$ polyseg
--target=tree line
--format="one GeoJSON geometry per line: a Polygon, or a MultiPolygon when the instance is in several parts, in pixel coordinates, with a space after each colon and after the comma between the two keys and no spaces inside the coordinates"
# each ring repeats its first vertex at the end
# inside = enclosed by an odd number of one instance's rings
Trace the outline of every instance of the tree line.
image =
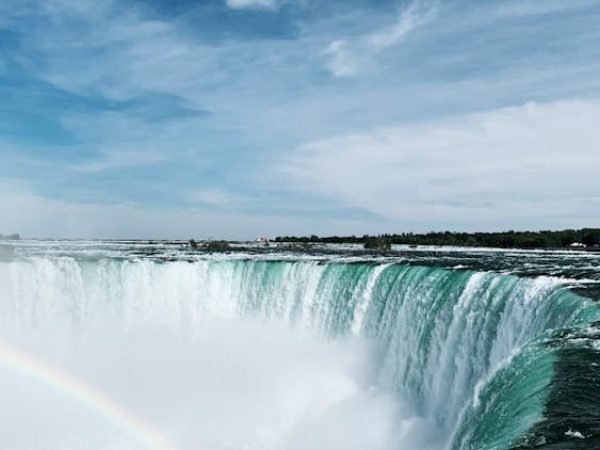
{"type": "Polygon", "coordinates": [[[380,246],[385,244],[412,245],[433,245],[456,246],[536,249],[541,248],[564,248],[576,244],[581,244],[587,247],[600,247],[600,228],[586,228],[582,229],[571,229],[556,231],[547,230],[539,231],[474,232],[473,233],[444,231],[444,232],[384,234],[373,236],[367,235],[359,236],[335,236],[321,237],[314,235],[301,237],[293,236],[281,236],[276,238],[275,242],[306,243],[330,243],[334,244],[345,243],[361,244],[367,246],[380,246]]]}

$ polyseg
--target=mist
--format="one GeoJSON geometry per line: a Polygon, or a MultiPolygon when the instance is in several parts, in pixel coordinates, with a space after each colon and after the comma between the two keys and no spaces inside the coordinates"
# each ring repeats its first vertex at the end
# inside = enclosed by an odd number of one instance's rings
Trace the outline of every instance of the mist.
{"type": "MultiPolygon", "coordinates": [[[[20,332],[2,333],[2,343],[44,366],[62,371],[110,399],[166,440],[173,449],[185,450],[200,449],[355,449],[390,450],[404,448],[427,448],[422,442],[415,447],[425,423],[415,418],[388,392],[378,390],[372,367],[370,343],[358,338],[349,338],[335,341],[273,320],[232,318],[227,319],[206,317],[193,339],[175,327],[146,321],[133,326],[123,326],[107,321],[66,331],[50,326],[20,332]]],[[[1,392],[0,419],[4,446],[16,450],[70,450],[157,449],[163,447],[149,447],[109,417],[62,391],[48,386],[3,363],[0,367],[1,392]]]]}

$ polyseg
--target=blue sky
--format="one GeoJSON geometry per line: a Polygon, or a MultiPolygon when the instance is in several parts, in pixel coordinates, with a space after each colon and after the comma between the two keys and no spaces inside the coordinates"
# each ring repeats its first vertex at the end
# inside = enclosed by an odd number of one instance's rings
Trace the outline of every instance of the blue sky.
{"type": "Polygon", "coordinates": [[[258,235],[307,234],[355,234],[404,231],[533,229],[600,226],[600,3],[596,0],[407,0],[403,1],[229,0],[3,0],[0,9],[0,232],[18,231],[29,236],[84,237],[201,237],[252,238],[258,235]]]}

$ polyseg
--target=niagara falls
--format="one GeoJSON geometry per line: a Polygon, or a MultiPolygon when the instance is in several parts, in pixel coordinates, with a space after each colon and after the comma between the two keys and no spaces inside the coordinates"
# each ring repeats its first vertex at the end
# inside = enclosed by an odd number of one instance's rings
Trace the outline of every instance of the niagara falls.
{"type": "Polygon", "coordinates": [[[16,243],[16,257],[0,261],[1,330],[0,337],[0,371],[3,399],[0,409],[5,440],[14,450],[39,448],[134,449],[323,449],[342,448],[450,450],[550,448],[594,448],[598,441],[597,391],[600,379],[600,306],[598,302],[600,254],[563,251],[558,252],[407,248],[393,256],[335,256],[264,252],[197,253],[183,243],[154,243],[83,241],[23,241],[16,243]],[[35,429],[35,433],[23,435],[23,429],[35,429]]]}
{"type": "Polygon", "coordinates": [[[0,450],[600,450],[600,0],[0,0],[0,450]]]}

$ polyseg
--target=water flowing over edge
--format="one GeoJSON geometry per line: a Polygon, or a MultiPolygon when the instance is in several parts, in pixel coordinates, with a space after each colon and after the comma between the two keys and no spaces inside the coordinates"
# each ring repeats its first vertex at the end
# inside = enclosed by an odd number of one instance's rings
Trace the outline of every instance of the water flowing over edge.
{"type": "Polygon", "coordinates": [[[555,386],[568,384],[569,370],[563,366],[566,356],[588,352],[586,370],[593,375],[578,382],[597,390],[597,346],[595,321],[600,320],[597,304],[572,293],[561,279],[544,276],[523,279],[512,275],[392,263],[300,261],[276,261],[233,259],[164,262],[110,258],[85,260],[66,257],[30,257],[0,264],[0,292],[5,300],[0,307],[2,326],[28,332],[50,326],[67,330],[83,328],[105,316],[133,327],[149,319],[177,327],[189,339],[199,332],[206,317],[258,316],[276,319],[335,339],[349,335],[366,336],[377,348],[377,384],[392,391],[422,417],[434,423],[452,450],[475,450],[541,447],[569,443],[592,445],[598,435],[594,416],[550,422],[560,400],[555,386]]]}

